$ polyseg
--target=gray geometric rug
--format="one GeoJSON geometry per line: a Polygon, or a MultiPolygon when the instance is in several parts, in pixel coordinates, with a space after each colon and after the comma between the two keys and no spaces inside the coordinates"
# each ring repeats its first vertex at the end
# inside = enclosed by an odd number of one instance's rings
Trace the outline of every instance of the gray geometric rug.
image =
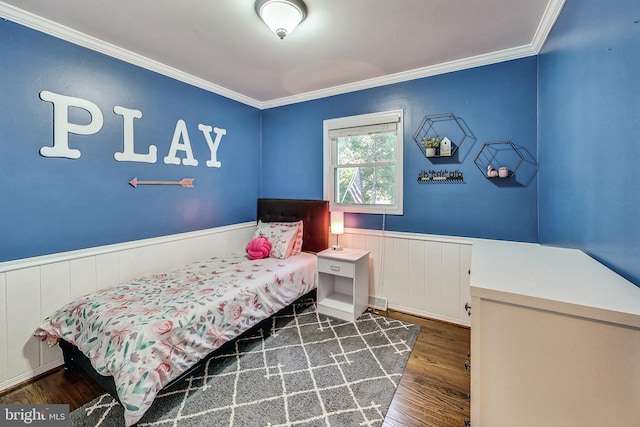
{"type": "MultiPolygon", "coordinates": [[[[416,326],[369,313],[363,314],[355,324],[317,314],[314,299],[307,299],[293,304],[244,335],[220,348],[188,376],[159,393],[153,405],[137,426],[235,426],[239,427],[316,426],[381,426],[420,329],[416,326]]],[[[70,417],[72,426],[124,426],[122,406],[106,393],[73,412],[70,417]]]]}

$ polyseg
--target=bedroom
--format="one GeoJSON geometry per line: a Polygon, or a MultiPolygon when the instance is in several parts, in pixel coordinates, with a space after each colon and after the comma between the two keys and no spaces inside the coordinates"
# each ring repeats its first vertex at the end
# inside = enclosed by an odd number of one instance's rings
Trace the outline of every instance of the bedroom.
{"type": "MultiPolygon", "coordinates": [[[[390,305],[451,321],[470,322],[462,304],[432,306],[430,301],[413,298],[415,290],[406,286],[416,273],[407,267],[412,256],[419,256],[413,236],[438,236],[439,244],[462,244],[473,237],[579,248],[635,284],[640,285],[638,170],[639,103],[637,96],[639,13],[634,2],[567,1],[540,54],[287,105],[259,108],[221,96],[30,29],[9,20],[0,23],[2,38],[2,156],[0,167],[5,178],[2,235],[0,285],[3,301],[0,352],[0,384],[8,383],[57,359],[36,341],[24,342],[25,325],[34,325],[67,299],[51,284],[40,284],[37,260],[20,263],[23,259],[119,243],[116,252],[99,253],[91,265],[73,259],[76,268],[70,272],[49,267],[48,277],[69,282],[71,296],[81,292],[78,274],[95,269],[100,283],[116,283],[122,275],[153,273],[157,267],[173,266],[206,253],[206,247],[188,245],[193,237],[217,241],[210,229],[254,222],[257,197],[322,198],[322,123],[324,119],[401,108],[405,110],[405,215],[386,217],[385,264],[374,263],[374,276],[385,275],[370,286],[387,297],[390,305]],[[464,172],[465,185],[417,185],[414,180],[421,170],[434,168],[410,138],[425,115],[451,112],[465,119],[477,139],[464,162],[455,166],[464,172]],[[42,147],[52,145],[52,104],[37,97],[42,90],[65,94],[71,84],[77,97],[97,104],[104,115],[103,129],[73,145],[83,153],[77,160],[45,158],[38,153],[42,147]],[[500,188],[484,178],[472,161],[483,142],[509,140],[526,149],[537,169],[527,162],[521,173],[527,185],[500,188]],[[123,117],[113,113],[114,105],[141,111],[143,117],[135,120],[136,152],[145,152],[152,145],[158,145],[158,163],[114,162],[114,153],[123,151],[123,117]],[[185,121],[198,167],[163,164],[180,119],[185,121]],[[135,177],[141,180],[195,178],[193,190],[172,191],[156,188],[132,189],[128,182],[135,177]],[[203,166],[212,156],[199,124],[227,130],[217,151],[220,169],[203,166]],[[156,238],[148,244],[168,243],[159,253],[122,243],[156,238]],[[138,265],[128,258],[134,252],[142,260],[138,265]],[[596,152],[593,146],[612,144],[596,152]]],[[[339,237],[344,246],[362,246],[381,237],[381,216],[346,214],[347,235],[339,237]]],[[[240,246],[240,236],[228,246],[240,246]]]]}

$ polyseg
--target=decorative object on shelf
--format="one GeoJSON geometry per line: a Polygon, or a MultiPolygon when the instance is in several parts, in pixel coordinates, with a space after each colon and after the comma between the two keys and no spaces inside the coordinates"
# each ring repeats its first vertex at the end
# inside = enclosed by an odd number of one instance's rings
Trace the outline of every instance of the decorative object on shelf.
{"type": "Polygon", "coordinates": [[[307,12],[307,8],[305,4],[302,0],[256,0],[255,7],[256,12],[259,16],[269,28],[273,32],[282,40],[289,34],[305,19],[307,12]]]}
{"type": "Polygon", "coordinates": [[[441,142],[444,138],[434,137],[424,137],[421,143],[425,148],[425,153],[426,157],[435,157],[437,154],[437,150],[440,146],[441,142]]]}
{"type": "Polygon", "coordinates": [[[132,187],[137,188],[138,185],[179,185],[185,188],[193,188],[194,186],[193,184],[194,178],[184,178],[179,181],[169,181],[147,180],[138,180],[137,177],[132,179],[129,183],[132,187]]]}
{"type": "Polygon", "coordinates": [[[463,173],[456,169],[455,171],[442,170],[438,171],[434,170],[424,171],[426,170],[421,171],[418,175],[417,183],[455,183],[459,184],[464,183],[463,173]]]}
{"type": "Polygon", "coordinates": [[[518,148],[510,141],[493,142],[485,143],[474,159],[474,162],[483,175],[490,179],[497,178],[509,178],[513,176],[524,160],[524,157],[518,148]],[[497,171],[493,165],[499,165],[497,171]]]}
{"type": "Polygon", "coordinates": [[[476,139],[461,118],[450,113],[425,116],[414,135],[414,140],[425,157],[432,158],[453,157],[462,144],[468,139],[476,139]],[[440,148],[435,154],[428,148],[440,148]]]}
{"type": "Polygon", "coordinates": [[[449,138],[445,137],[444,137],[440,143],[440,150],[439,152],[440,156],[445,157],[450,157],[451,155],[451,142],[449,138]]]}
{"type": "Polygon", "coordinates": [[[339,235],[344,233],[344,213],[341,211],[330,211],[330,222],[331,220],[330,229],[330,233],[336,235],[336,245],[333,245],[332,248],[334,250],[342,250],[343,248],[339,243],[339,235]]]}

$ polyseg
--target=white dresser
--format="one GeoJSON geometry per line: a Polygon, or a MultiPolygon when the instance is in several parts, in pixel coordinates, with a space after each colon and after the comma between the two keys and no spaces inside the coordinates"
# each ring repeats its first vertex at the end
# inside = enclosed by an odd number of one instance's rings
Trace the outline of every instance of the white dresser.
{"type": "Polygon", "coordinates": [[[476,427],[565,427],[640,426],[640,289],[580,251],[522,243],[478,240],[473,243],[471,275],[471,426],[476,427]]]}

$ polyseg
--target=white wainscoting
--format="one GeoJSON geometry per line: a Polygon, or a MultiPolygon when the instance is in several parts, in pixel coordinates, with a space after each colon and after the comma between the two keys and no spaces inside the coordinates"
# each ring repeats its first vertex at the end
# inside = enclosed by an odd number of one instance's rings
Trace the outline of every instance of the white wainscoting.
{"type": "MultiPolygon", "coordinates": [[[[370,250],[370,297],[387,298],[389,308],[416,315],[438,319],[470,327],[470,318],[465,308],[466,303],[471,303],[469,284],[471,260],[472,239],[433,235],[396,232],[386,232],[362,229],[345,229],[345,233],[337,238],[341,246],[370,250]]],[[[331,243],[336,244],[336,235],[331,235],[331,243]]]]}
{"type": "MultiPolygon", "coordinates": [[[[62,355],[57,346],[51,347],[31,336],[42,320],[69,301],[87,293],[131,279],[159,272],[213,256],[234,252],[243,252],[254,231],[255,223],[251,222],[200,231],[14,261],[0,263],[0,390],[6,389],[63,364],[62,355]]],[[[441,236],[357,229],[346,229],[339,239],[341,246],[370,250],[369,296],[387,298],[389,308],[469,326],[471,320],[463,307],[469,301],[469,272],[471,261],[471,239],[441,236]]]]}
{"type": "Polygon", "coordinates": [[[198,260],[231,252],[243,252],[255,228],[255,223],[251,222],[194,232],[32,258],[0,263],[0,390],[6,389],[63,364],[61,352],[57,346],[51,347],[33,337],[33,333],[43,319],[68,302],[84,294],[128,280],[181,266],[198,260]]]}

